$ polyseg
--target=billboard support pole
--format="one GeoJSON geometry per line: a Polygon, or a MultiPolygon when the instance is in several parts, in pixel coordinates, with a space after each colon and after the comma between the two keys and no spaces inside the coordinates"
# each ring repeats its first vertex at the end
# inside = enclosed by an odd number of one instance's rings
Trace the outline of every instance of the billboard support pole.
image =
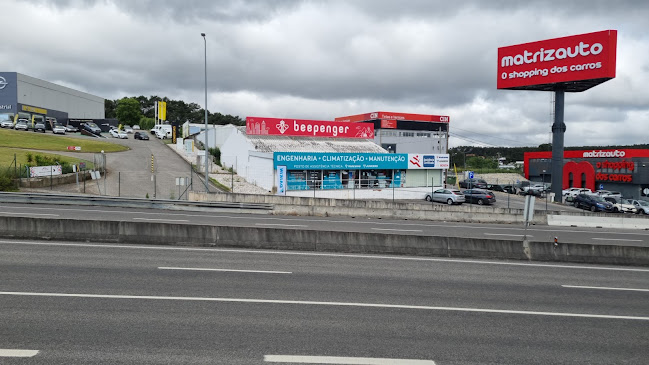
{"type": "Polygon", "coordinates": [[[552,126],[553,140],[552,147],[551,186],[551,190],[554,194],[554,201],[561,203],[562,199],[563,166],[564,144],[564,135],[566,130],[566,126],[564,122],[564,105],[565,89],[555,89],[555,99],[554,122],[552,126]]]}

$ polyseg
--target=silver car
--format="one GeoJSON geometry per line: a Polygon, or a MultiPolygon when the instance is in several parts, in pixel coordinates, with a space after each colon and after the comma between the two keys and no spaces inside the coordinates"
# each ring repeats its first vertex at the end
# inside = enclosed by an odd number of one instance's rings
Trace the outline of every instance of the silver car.
{"type": "Polygon", "coordinates": [[[466,201],[464,194],[460,190],[454,189],[439,189],[432,192],[427,194],[425,198],[428,201],[433,201],[438,202],[445,203],[449,205],[456,204],[460,205],[466,201]]]}

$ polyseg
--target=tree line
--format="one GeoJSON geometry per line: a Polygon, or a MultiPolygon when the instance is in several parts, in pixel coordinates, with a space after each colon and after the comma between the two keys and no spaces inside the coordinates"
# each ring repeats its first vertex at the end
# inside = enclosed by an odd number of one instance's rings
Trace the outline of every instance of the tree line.
{"type": "MultiPolygon", "coordinates": [[[[187,122],[200,124],[204,123],[205,111],[201,106],[195,103],[187,103],[181,100],[172,100],[166,97],[152,96],[149,97],[141,96],[135,97],[125,97],[121,99],[111,100],[105,99],[105,118],[109,119],[114,118],[118,119],[121,124],[132,125],[138,124],[143,129],[151,129],[155,123],[155,101],[163,101],[167,103],[167,121],[172,122],[183,123],[187,122]]],[[[237,116],[229,115],[225,115],[217,112],[213,113],[208,110],[208,124],[221,125],[232,124],[241,126],[245,124],[245,120],[237,116]]]]}

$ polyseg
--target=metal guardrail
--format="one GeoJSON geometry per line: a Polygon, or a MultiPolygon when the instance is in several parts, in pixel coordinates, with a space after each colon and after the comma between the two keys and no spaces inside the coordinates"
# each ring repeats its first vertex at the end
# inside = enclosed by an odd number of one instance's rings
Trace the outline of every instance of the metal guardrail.
{"type": "Polygon", "coordinates": [[[261,212],[274,210],[274,205],[263,203],[216,202],[205,202],[178,200],[150,199],[142,198],[130,198],[84,195],[49,194],[41,193],[16,193],[0,192],[0,202],[5,203],[40,204],[74,205],[87,206],[97,206],[131,208],[158,209],[175,210],[198,210],[202,211],[217,210],[244,210],[261,212]]]}

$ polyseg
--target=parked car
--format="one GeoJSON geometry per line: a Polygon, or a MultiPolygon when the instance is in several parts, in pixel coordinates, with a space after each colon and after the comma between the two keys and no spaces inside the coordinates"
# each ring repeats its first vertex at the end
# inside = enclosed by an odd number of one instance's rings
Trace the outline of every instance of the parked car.
{"type": "Polygon", "coordinates": [[[42,122],[36,122],[34,125],[33,131],[35,132],[39,131],[43,133],[45,133],[45,128],[46,128],[44,123],[42,122]]]}
{"type": "Polygon", "coordinates": [[[149,139],[148,135],[143,132],[135,132],[134,135],[134,139],[146,140],[150,140],[149,139]]]}
{"type": "Polygon", "coordinates": [[[21,119],[17,121],[14,127],[15,130],[22,130],[27,131],[29,127],[28,126],[27,120],[21,119]]]}
{"type": "Polygon", "coordinates": [[[132,128],[134,130],[139,130],[141,129],[139,125],[135,124],[137,125],[133,125],[132,128]]]}
{"type": "Polygon", "coordinates": [[[621,192],[617,191],[599,190],[598,190],[593,193],[595,194],[602,197],[615,197],[622,198],[622,196],[621,192]]]}
{"type": "Polygon", "coordinates": [[[0,127],[3,128],[13,128],[14,124],[12,120],[2,120],[0,123],[0,127]]]}
{"type": "Polygon", "coordinates": [[[109,130],[109,135],[110,133],[112,137],[117,138],[124,139],[128,139],[128,136],[126,132],[124,131],[113,128],[109,130]]]}
{"type": "Polygon", "coordinates": [[[505,192],[511,194],[516,194],[517,192],[517,188],[512,185],[492,184],[488,184],[487,186],[487,190],[501,192],[505,192]]]}
{"type": "Polygon", "coordinates": [[[166,129],[156,129],[155,132],[154,132],[157,138],[162,139],[171,138],[171,131],[166,129]]]}
{"type": "Polygon", "coordinates": [[[65,126],[66,132],[78,132],[79,130],[78,128],[73,125],[69,124],[65,126]]]}
{"type": "Polygon", "coordinates": [[[613,196],[604,196],[603,199],[613,204],[613,212],[630,213],[636,213],[636,208],[630,200],[617,197],[613,196]]]}
{"type": "Polygon", "coordinates": [[[471,189],[475,188],[482,189],[486,189],[488,184],[485,180],[476,178],[470,178],[460,181],[459,184],[460,188],[465,188],[471,189]]]}
{"type": "Polygon", "coordinates": [[[127,133],[132,133],[130,134],[134,133],[134,129],[130,126],[126,125],[124,126],[123,127],[123,131],[127,133]]]}
{"type": "Polygon", "coordinates": [[[592,190],[585,188],[570,188],[568,189],[564,189],[562,192],[563,197],[569,198],[573,198],[580,194],[592,194],[592,190]]]}
{"type": "Polygon", "coordinates": [[[428,201],[432,201],[445,203],[450,205],[455,204],[460,205],[466,201],[464,194],[460,190],[454,189],[439,189],[427,194],[425,198],[428,201]]]}
{"type": "Polygon", "coordinates": [[[613,211],[613,205],[609,202],[606,201],[601,197],[595,195],[582,193],[576,196],[573,201],[573,205],[578,208],[588,209],[594,212],[598,211],[611,212],[613,211]]]}
{"type": "Polygon", "coordinates": [[[55,134],[65,134],[66,132],[66,128],[62,125],[58,123],[55,123],[52,128],[52,132],[55,134]]]}
{"type": "Polygon", "coordinates": [[[101,128],[94,123],[92,122],[87,122],[83,124],[82,128],[86,131],[96,135],[100,135],[102,131],[101,128]]]}
{"type": "Polygon", "coordinates": [[[463,191],[465,198],[466,202],[471,203],[475,203],[479,205],[486,205],[495,203],[496,199],[495,195],[491,192],[486,190],[478,189],[469,189],[463,191]]]}
{"type": "Polygon", "coordinates": [[[632,200],[633,205],[636,207],[636,213],[638,214],[642,214],[649,215],[649,202],[642,200],[632,200]]]}

